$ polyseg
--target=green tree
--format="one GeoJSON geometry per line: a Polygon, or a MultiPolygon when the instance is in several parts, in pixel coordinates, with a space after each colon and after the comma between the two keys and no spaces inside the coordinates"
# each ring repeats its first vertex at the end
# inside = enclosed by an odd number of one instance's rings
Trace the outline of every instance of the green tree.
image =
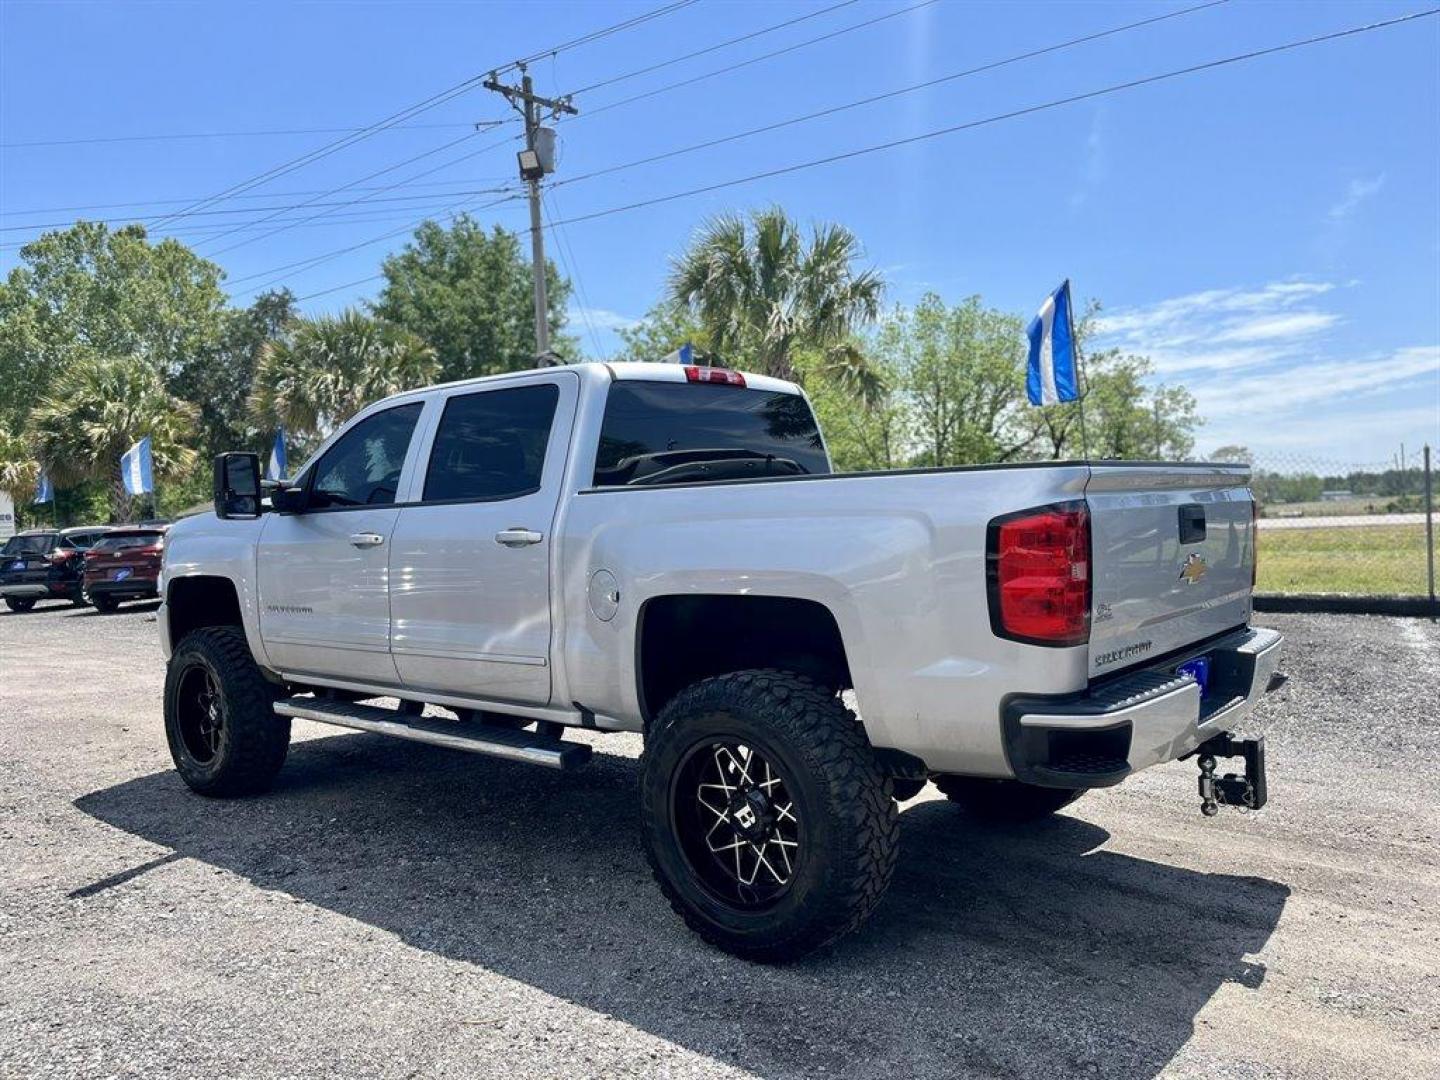
{"type": "Polygon", "coordinates": [[[619,361],[656,361],[688,343],[695,344],[702,360],[704,356],[702,346],[707,339],[699,321],[685,306],[663,301],[653,306],[637,323],[619,330],[618,335],[623,343],[623,349],[613,358],[619,361]]]}
{"type": "Polygon", "coordinates": [[[20,263],[0,286],[0,421],[12,431],[20,430],[31,405],[48,391],[51,381],[76,361],[106,357],[128,357],[143,361],[166,378],[177,375],[192,358],[205,354],[220,337],[225,298],[219,287],[221,270],[172,238],[151,244],[142,225],[126,226],[113,232],[102,223],[80,222],[66,230],[48,233],[20,250],[20,263]]]}
{"type": "Polygon", "coordinates": [[[1090,459],[1151,459],[1180,460],[1189,456],[1194,446],[1194,431],[1202,422],[1193,396],[1184,386],[1149,385],[1155,371],[1150,359],[1112,349],[1090,353],[1085,343],[1092,338],[1100,306],[1092,301],[1075,329],[1082,355],[1081,401],[1029,409],[1027,422],[1040,456],[1058,459],[1082,455],[1081,404],[1084,408],[1085,438],[1090,459]]]}
{"type": "MultiPolygon", "coordinates": [[[[431,346],[439,362],[439,377],[445,381],[534,367],[536,355],[531,265],[522,254],[519,236],[496,225],[489,231],[467,215],[460,215],[448,229],[430,220],[422,224],[402,251],[386,258],[381,266],[386,282],[372,308],[376,316],[407,330],[431,346]]],[[[578,357],[578,342],[562,333],[571,286],[547,260],[546,271],[552,350],[562,357],[578,357]]]]}
{"type": "Polygon", "coordinates": [[[207,461],[221,451],[244,446],[251,441],[247,404],[262,348],[268,342],[278,340],[298,315],[294,297],[288,288],[257,295],[248,308],[226,311],[221,331],[213,347],[186,363],[171,384],[176,395],[194,405],[200,415],[197,441],[207,461]]]}
{"type": "Polygon", "coordinates": [[[930,467],[1007,461],[1021,454],[1032,440],[1021,419],[1026,345],[1020,318],[985,306],[977,295],[950,307],[935,293],[926,294],[912,311],[897,311],[878,332],[871,348],[899,371],[907,406],[907,429],[913,465],[930,467]]]}
{"type": "Polygon", "coordinates": [[[807,242],[799,225],[777,206],[749,214],[725,214],[707,221],[686,251],[674,260],[668,284],[669,301],[690,311],[705,330],[705,349],[727,358],[733,365],[788,379],[797,379],[796,349],[809,348],[827,355],[825,366],[853,363],[860,354],[830,355],[853,348],[851,332],[877,318],[884,283],[877,272],[854,267],[861,255],[859,242],[849,230],[833,223],[814,227],[807,242]]]}
{"type": "Polygon", "coordinates": [[[261,348],[249,401],[250,421],[266,432],[281,424],[300,442],[324,435],[370,402],[400,391],[437,382],[440,366],[434,349],[411,332],[350,309],[338,315],[298,321],[284,338],[266,341],[261,348]]]}
{"type": "Polygon", "coordinates": [[[119,458],[143,436],[150,436],[157,487],[165,479],[181,476],[195,464],[197,454],[191,443],[197,416],[193,407],[169,394],[155,365],[136,357],[108,358],[86,357],[73,362],[57,375],[47,396],[37,404],[30,414],[30,437],[40,462],[56,486],[90,480],[105,480],[111,484],[111,511],[113,520],[129,520],[132,503],[122,484],[119,458]]]}

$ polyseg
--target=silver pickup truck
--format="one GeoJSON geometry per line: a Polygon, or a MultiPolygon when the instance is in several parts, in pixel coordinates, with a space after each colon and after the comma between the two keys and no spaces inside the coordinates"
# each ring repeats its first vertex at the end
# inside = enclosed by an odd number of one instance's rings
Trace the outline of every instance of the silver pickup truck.
{"type": "Polygon", "coordinates": [[[796,958],[860,925],[886,890],[897,856],[897,806],[930,782],[971,816],[1002,823],[1036,819],[1147,767],[1196,756],[1203,810],[1265,804],[1263,742],[1229,735],[1276,678],[1281,636],[1249,625],[1255,562],[1254,505],[1243,466],[1065,462],[836,475],[806,397],[794,384],[728,370],[665,364],[581,364],[408,391],[368,407],[331,435],[294,478],[264,486],[255,454],[222,454],[216,461],[215,512],[174,525],[165,543],[160,632],[168,664],[164,708],[169,746],[184,781],[206,796],[249,794],[268,787],[283,764],[294,717],[561,769],[583,766],[591,743],[564,739],[567,729],[642,733],[641,812],[644,847],[670,904],[706,941],[750,959],[796,958]],[[1219,757],[1243,758],[1243,773],[1216,775],[1219,757]]]}

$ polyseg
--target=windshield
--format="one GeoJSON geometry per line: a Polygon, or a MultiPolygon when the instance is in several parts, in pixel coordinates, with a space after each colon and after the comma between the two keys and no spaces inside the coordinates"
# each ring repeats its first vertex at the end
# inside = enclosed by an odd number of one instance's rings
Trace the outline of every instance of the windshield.
{"type": "Polygon", "coordinates": [[[91,550],[98,552],[116,551],[124,549],[151,546],[155,545],[161,538],[163,534],[158,532],[141,532],[109,535],[101,539],[91,550]]]}
{"type": "Polygon", "coordinates": [[[624,380],[613,384],[609,390],[593,482],[598,486],[643,485],[829,473],[831,469],[815,420],[805,399],[795,394],[699,384],[624,380]]]}
{"type": "Polygon", "coordinates": [[[41,555],[49,553],[54,545],[56,537],[52,534],[44,535],[20,536],[11,537],[6,543],[0,555],[11,556],[26,554],[36,554],[41,555]]]}

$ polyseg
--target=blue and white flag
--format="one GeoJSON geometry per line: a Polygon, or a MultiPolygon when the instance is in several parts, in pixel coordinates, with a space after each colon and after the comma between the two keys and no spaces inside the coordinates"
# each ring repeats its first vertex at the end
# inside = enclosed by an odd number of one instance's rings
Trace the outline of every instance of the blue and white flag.
{"type": "Polygon", "coordinates": [[[272,480],[279,480],[287,477],[287,461],[285,443],[285,433],[282,426],[277,432],[267,465],[265,477],[272,480]]]}
{"type": "Polygon", "coordinates": [[[54,494],[53,487],[46,473],[42,470],[39,475],[33,503],[37,505],[54,501],[54,494]]]}
{"type": "Polygon", "coordinates": [[[676,363],[688,366],[693,364],[694,347],[692,343],[686,342],[683,346],[661,358],[661,363],[676,363]]]}
{"type": "Polygon", "coordinates": [[[141,439],[128,451],[120,459],[122,478],[126,492],[132,496],[153,493],[153,468],[150,436],[141,439]]]}
{"type": "Polygon", "coordinates": [[[1028,328],[1029,350],[1027,377],[1027,391],[1030,402],[1035,405],[1046,405],[1077,400],[1079,396],[1079,383],[1069,283],[1068,279],[1047,298],[1028,328]]]}

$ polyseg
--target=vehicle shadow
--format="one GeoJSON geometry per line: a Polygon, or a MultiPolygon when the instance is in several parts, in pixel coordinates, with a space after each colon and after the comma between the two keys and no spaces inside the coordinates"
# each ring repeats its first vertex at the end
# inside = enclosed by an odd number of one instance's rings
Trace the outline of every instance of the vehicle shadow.
{"type": "Polygon", "coordinates": [[[161,601],[157,598],[138,601],[125,602],[121,607],[108,612],[103,612],[91,605],[79,608],[73,608],[65,613],[67,617],[78,618],[107,618],[117,615],[142,613],[153,614],[158,611],[161,601]]]}
{"type": "Polygon", "coordinates": [[[1281,915],[1290,889],[1264,879],[1201,873],[1102,850],[1107,831],[1065,814],[1022,830],[979,827],[946,802],[914,803],[902,816],[902,858],[893,887],[867,927],[828,951],[792,967],[766,968],[715,953],[683,929],[649,878],[634,827],[636,761],[602,752],[588,769],[569,777],[359,733],[297,743],[274,791],[263,798],[217,802],[192,795],[172,772],[149,775],[83,796],[74,804],[88,815],[175,852],[76,891],[90,897],[178,857],[196,859],[400,936],[411,946],[494,971],[765,1077],[832,1075],[1156,1075],[1191,1036],[1196,1015],[1223,983],[1258,987],[1265,969],[1245,958],[1263,947],[1281,915]]]}

